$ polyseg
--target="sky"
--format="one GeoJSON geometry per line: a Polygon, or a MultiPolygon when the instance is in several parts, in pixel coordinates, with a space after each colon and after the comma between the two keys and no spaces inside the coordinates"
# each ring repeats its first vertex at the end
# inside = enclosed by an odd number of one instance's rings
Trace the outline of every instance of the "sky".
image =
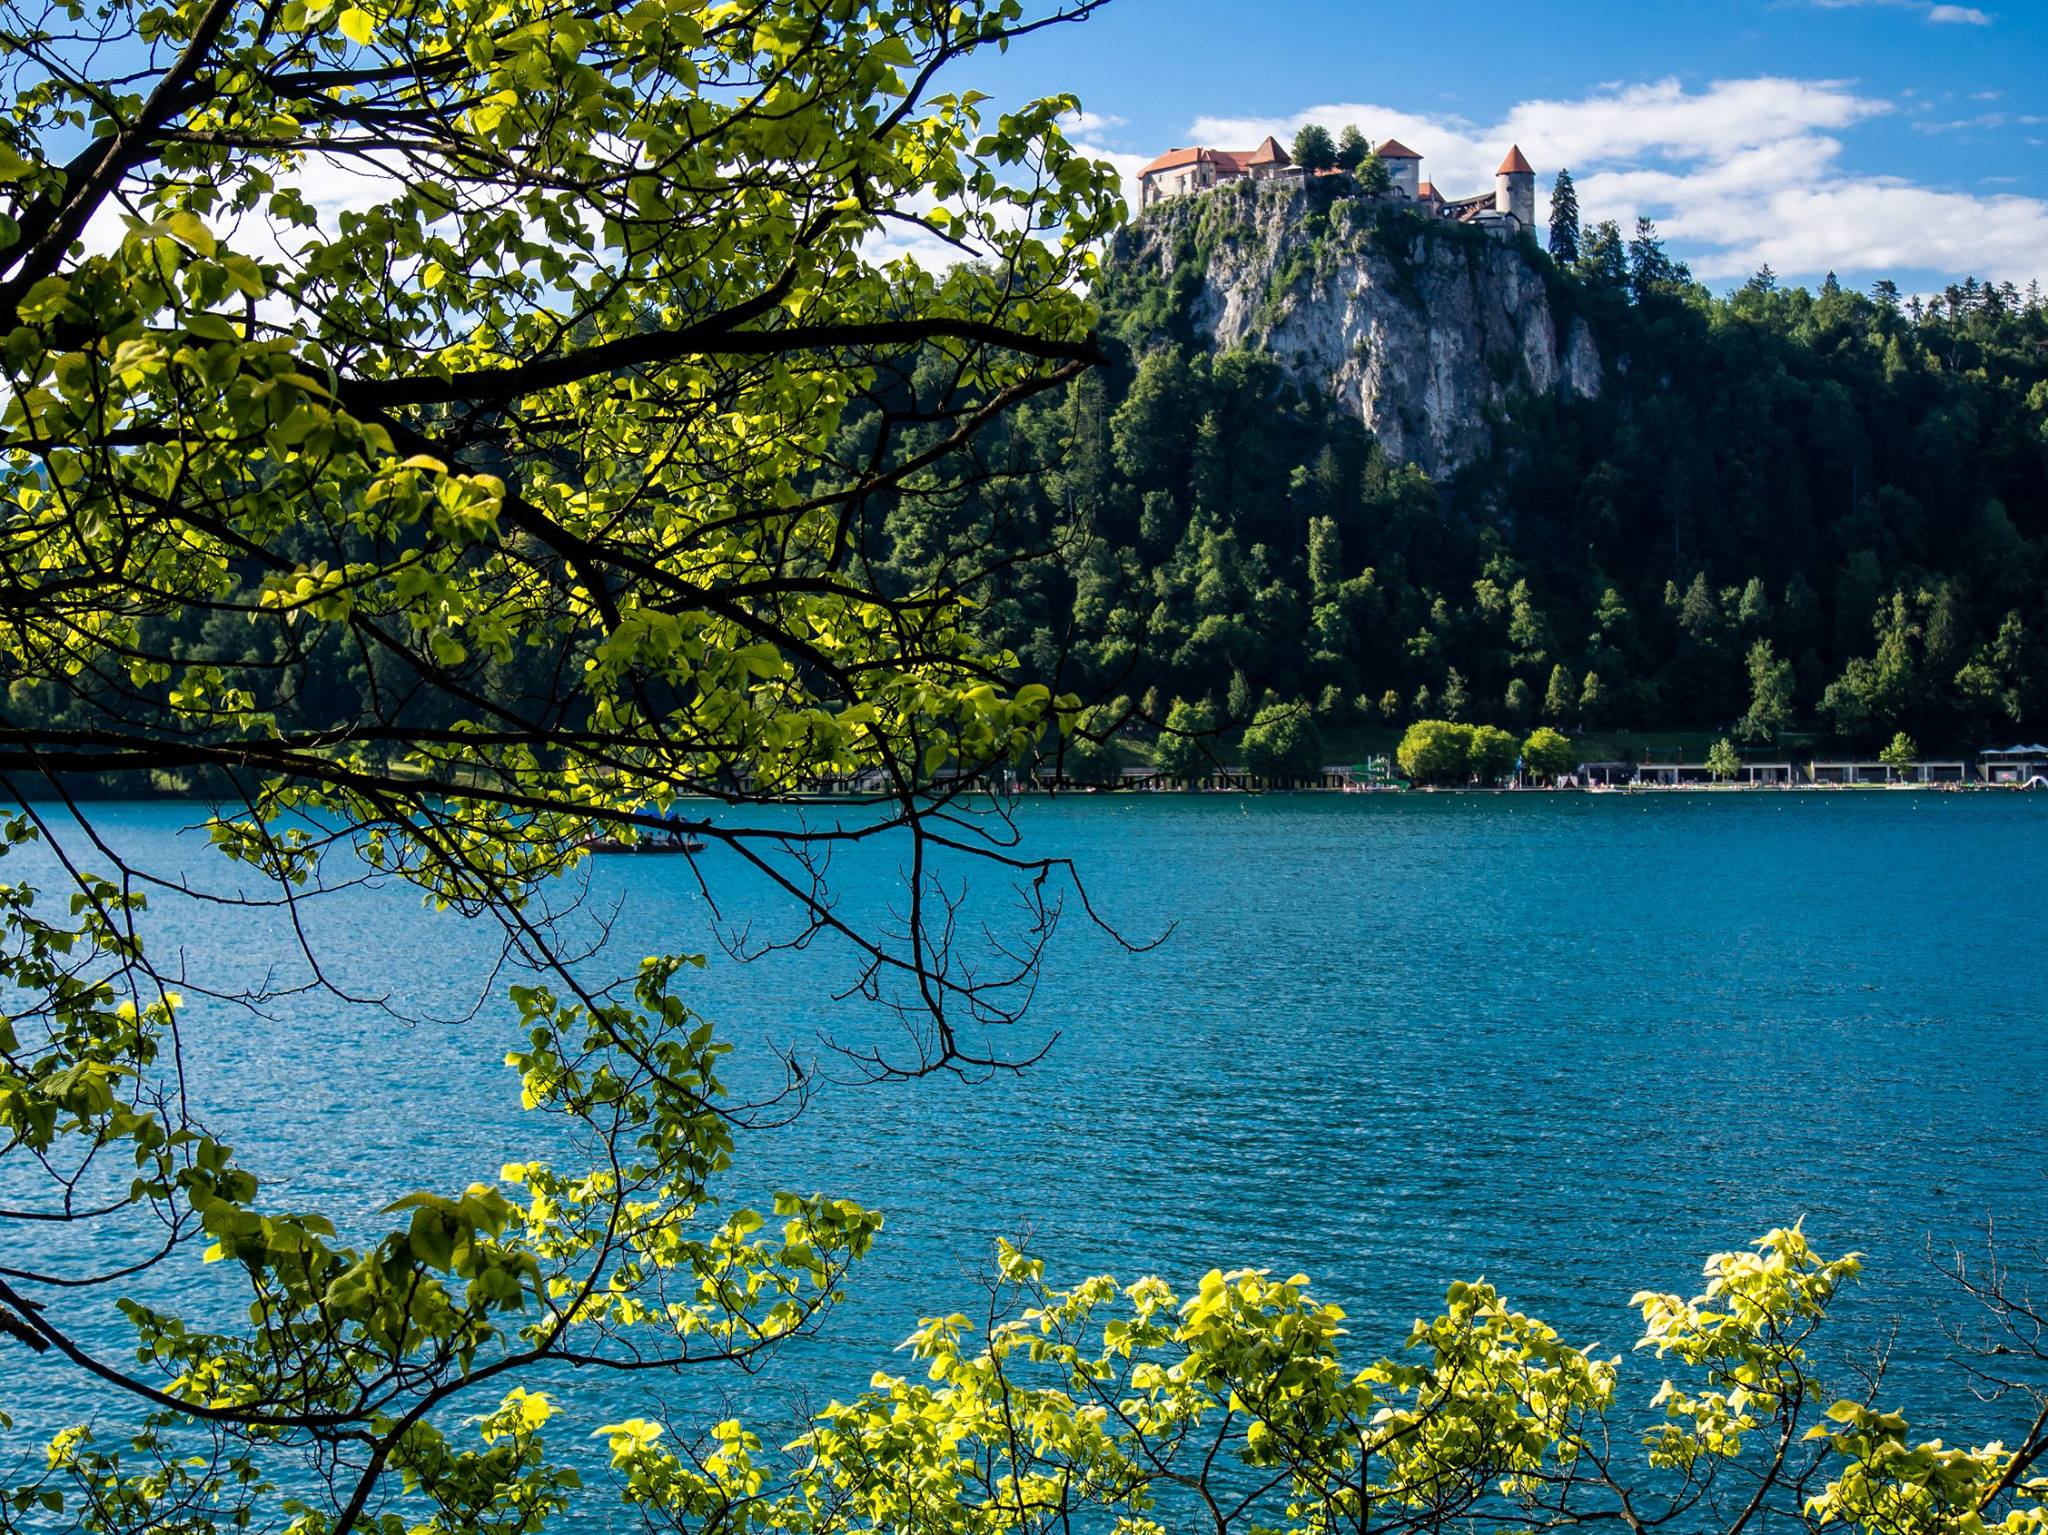
{"type": "Polygon", "coordinates": [[[1911,0],[1612,0],[1429,0],[1411,5],[1315,0],[1113,0],[1091,19],[1025,38],[1003,56],[971,59],[958,79],[1007,101],[1071,91],[1083,104],[1069,134],[1130,174],[1167,147],[1249,148],[1269,131],[1286,141],[1303,121],[1358,125],[1376,142],[1396,136],[1424,156],[1423,174],[1449,197],[1485,191],[1510,143],[1520,143],[1546,196],[1558,168],[1571,168],[1586,221],[1652,216],[1673,252],[1717,289],[1737,284],[1767,262],[1784,279],[1815,284],[1830,270],[1860,286],[1885,277],[1923,292],[1967,276],[2048,285],[2048,0],[2007,0],[1980,7],[1911,0]]]}

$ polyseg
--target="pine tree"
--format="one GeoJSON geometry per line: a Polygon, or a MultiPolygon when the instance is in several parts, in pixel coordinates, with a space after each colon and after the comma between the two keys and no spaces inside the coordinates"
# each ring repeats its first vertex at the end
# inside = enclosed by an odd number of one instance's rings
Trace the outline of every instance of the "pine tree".
{"type": "Polygon", "coordinates": [[[1581,273],[1591,280],[1617,288],[1627,286],[1629,273],[1627,253],[1618,224],[1610,220],[1601,222],[1584,241],[1579,265],[1581,273]]]}
{"type": "Polygon", "coordinates": [[[1575,266],[1580,258],[1582,245],[1580,209],[1573,180],[1568,169],[1562,169],[1558,174],[1553,188],[1549,235],[1549,253],[1560,265],[1575,266]]]}
{"type": "Polygon", "coordinates": [[[1469,701],[1465,679],[1457,669],[1453,668],[1448,671],[1443,694],[1443,706],[1445,717],[1453,721],[1458,720],[1465,711],[1469,701]]]}
{"type": "Polygon", "coordinates": [[[1836,274],[1833,270],[1828,270],[1822,288],[1822,297],[1827,298],[1838,298],[1843,290],[1836,274]]]}
{"type": "Polygon", "coordinates": [[[1546,690],[1544,707],[1545,717],[1556,722],[1567,718],[1571,711],[1573,699],[1570,676],[1563,664],[1559,663],[1553,667],[1546,690]]]}
{"type": "Polygon", "coordinates": [[[1597,671],[1588,671],[1584,679],[1579,698],[1579,712],[1582,723],[1595,723],[1604,712],[1606,697],[1605,690],[1597,671]]]}
{"type": "Polygon", "coordinates": [[[1629,283],[1634,297],[1639,304],[1676,277],[1677,269],[1666,252],[1654,222],[1645,215],[1637,219],[1634,235],[1628,246],[1629,283]]]}

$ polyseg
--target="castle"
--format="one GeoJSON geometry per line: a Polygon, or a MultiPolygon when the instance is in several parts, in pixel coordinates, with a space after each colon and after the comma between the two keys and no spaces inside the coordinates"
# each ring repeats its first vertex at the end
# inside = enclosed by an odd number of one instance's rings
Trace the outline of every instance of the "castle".
{"type": "MultiPolygon", "coordinates": [[[[1508,237],[1535,227],[1535,173],[1518,146],[1512,147],[1496,174],[1494,192],[1458,199],[1447,199],[1421,177],[1422,156],[1391,138],[1374,152],[1389,171],[1391,185],[1386,197],[1410,202],[1426,214],[1486,228],[1508,237]]],[[[1239,181],[1306,181],[1311,173],[1294,164],[1288,152],[1270,134],[1254,151],[1236,152],[1197,147],[1172,149],[1140,170],[1141,208],[1149,208],[1168,198],[1198,193],[1239,181]]],[[[1317,171],[1315,175],[1345,174],[1339,171],[1317,171]]]]}

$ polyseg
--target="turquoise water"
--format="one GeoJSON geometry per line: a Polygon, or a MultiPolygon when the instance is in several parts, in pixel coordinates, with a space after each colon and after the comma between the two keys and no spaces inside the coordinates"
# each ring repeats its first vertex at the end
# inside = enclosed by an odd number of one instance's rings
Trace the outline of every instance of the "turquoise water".
{"type": "MultiPolygon", "coordinates": [[[[1018,1046],[1051,1044],[1046,1060],[1019,1078],[824,1088],[803,1119],[741,1147],[739,1186],[820,1188],[882,1207],[889,1223],[847,1306],[764,1379],[715,1382],[764,1416],[796,1381],[823,1396],[858,1389],[921,1314],[971,1308],[995,1236],[1023,1237],[1061,1273],[1155,1271],[1186,1283],[1213,1265],[1305,1270],[1350,1312],[1361,1349],[1389,1350],[1450,1279],[1484,1274],[1578,1342],[1628,1348],[1636,1288],[1690,1288],[1702,1256],[1800,1217],[1823,1250],[1863,1249],[1871,1269],[1846,1312],[1859,1341],[1899,1318],[1890,1395],[1957,1432],[1978,1426],[1943,1355],[1939,1316],[1963,1311],[1926,1251],[1981,1247],[1986,1220],[2022,1240],[2048,1229],[2048,944],[2048,800],[2016,796],[1867,795],[1477,796],[1079,799],[1021,809],[1029,848],[1072,855],[1096,906],[1132,938],[1174,929],[1160,948],[1130,954],[1078,919],[1062,927],[1018,1046]]],[[[286,1200],[367,1213],[406,1189],[489,1179],[521,1133],[501,1010],[434,1025],[316,997],[285,997],[263,1017],[193,1002],[195,1094],[286,1200]]],[[[612,969],[658,947],[712,951],[695,1003],[738,1040],[741,1082],[773,1070],[767,1048],[870,1027],[827,995],[850,965],[829,943],[741,966],[718,955],[711,915],[786,931],[790,908],[716,850],[700,859],[709,897],[679,860],[600,859],[586,909],[615,915],[612,969]]],[[[338,896],[311,919],[332,977],[412,1015],[458,1016],[473,1004],[492,948],[486,935],[394,888],[338,896]]],[[[254,936],[195,903],[163,902],[153,946],[199,973],[288,981],[303,969],[280,922],[254,936]]],[[[114,844],[220,881],[188,806],[150,804],[106,811],[114,844]]],[[[854,848],[832,870],[852,912],[880,913],[900,888],[893,853],[854,848]]],[[[72,1377],[36,1370],[37,1416],[89,1414],[96,1402],[72,1377]]],[[[602,1386],[604,1411],[641,1410],[645,1385],[602,1386]]],[[[209,1276],[184,1271],[171,1288],[204,1308],[209,1276]]]]}

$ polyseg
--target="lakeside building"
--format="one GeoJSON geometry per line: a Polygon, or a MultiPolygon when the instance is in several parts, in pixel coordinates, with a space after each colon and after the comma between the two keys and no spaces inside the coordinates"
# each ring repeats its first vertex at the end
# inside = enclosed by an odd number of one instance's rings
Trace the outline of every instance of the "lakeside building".
{"type": "Polygon", "coordinates": [[[1980,773],[1985,782],[1997,784],[2025,784],[2037,779],[2048,779],[2048,745],[2037,744],[1988,750],[1980,753],[1980,773]]]}
{"type": "MultiPolygon", "coordinates": [[[[1536,227],[1536,174],[1518,145],[1511,147],[1496,174],[1493,191],[1449,199],[1422,175],[1423,156],[1392,138],[1373,151],[1387,168],[1391,183],[1384,200],[1409,204],[1426,215],[1484,228],[1508,238],[1536,227]]],[[[1288,151],[1270,134],[1255,150],[1231,151],[1199,146],[1172,148],[1144,167],[1138,174],[1141,210],[1171,198],[1198,194],[1238,182],[1289,181],[1304,184],[1312,174],[1294,163],[1288,151]]],[[[1317,177],[1349,174],[1333,169],[1314,172],[1317,177]]]]}
{"type": "Polygon", "coordinates": [[[1880,761],[1817,761],[1809,767],[1809,780],[1818,785],[1833,786],[1958,783],[1967,782],[1970,776],[1967,764],[1961,761],[1917,761],[1901,764],[1891,764],[1880,761]]]}

